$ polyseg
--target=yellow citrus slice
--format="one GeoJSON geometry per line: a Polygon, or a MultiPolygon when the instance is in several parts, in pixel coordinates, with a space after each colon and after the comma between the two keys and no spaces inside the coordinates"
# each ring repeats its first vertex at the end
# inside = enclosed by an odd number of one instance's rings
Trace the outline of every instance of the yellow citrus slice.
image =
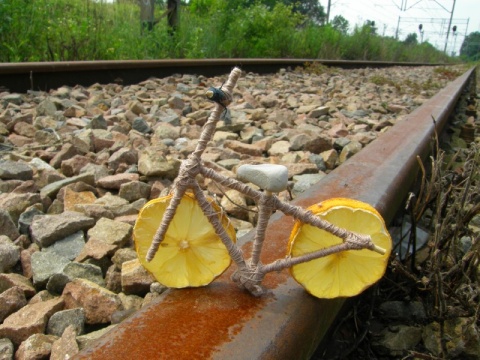
{"type": "MultiPolygon", "coordinates": [[[[192,194],[186,193],[182,198],[174,216],[161,243],[159,248],[152,261],[147,262],[145,258],[154,236],[161,223],[165,211],[171,200],[171,195],[149,201],[141,210],[134,227],[133,236],[137,253],[141,263],[155,278],[159,282],[166,286],[176,288],[205,286],[225,271],[230,264],[231,259],[226,248],[203,212],[192,194]]],[[[235,231],[225,215],[220,213],[220,208],[209,198],[208,200],[219,215],[219,219],[232,241],[236,241],[235,231]]]]}
{"type": "MultiPolygon", "coordinates": [[[[292,266],[291,271],[292,275],[308,292],[317,297],[322,298],[350,297],[357,295],[376,282],[384,275],[392,247],[392,241],[381,215],[370,205],[356,200],[341,198],[333,198],[309,207],[310,211],[321,218],[337,226],[359,234],[370,235],[374,243],[387,251],[382,255],[367,249],[345,251],[292,266]]],[[[289,240],[289,255],[294,257],[309,253],[338,244],[342,243],[342,240],[326,231],[310,225],[296,221],[289,240]]]]}

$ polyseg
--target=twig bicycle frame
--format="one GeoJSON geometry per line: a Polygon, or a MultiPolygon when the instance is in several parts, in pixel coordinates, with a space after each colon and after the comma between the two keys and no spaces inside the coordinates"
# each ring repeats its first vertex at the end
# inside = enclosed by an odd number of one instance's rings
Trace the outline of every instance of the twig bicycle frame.
{"type": "MultiPolygon", "coordinates": [[[[344,251],[368,249],[384,255],[386,250],[374,244],[370,236],[354,233],[338,227],[318,217],[309,211],[282,201],[274,194],[268,186],[262,191],[258,191],[238,180],[220,174],[203,164],[201,157],[213,135],[218,121],[222,112],[232,101],[233,88],[241,74],[240,68],[234,68],[231,72],[227,81],[219,88],[210,88],[206,95],[216,104],[203,129],[195,150],[182,164],[173,185],[172,197],[146,256],[146,261],[152,261],[168,229],[170,223],[183,196],[188,189],[192,191],[198,204],[225,246],[231,258],[236,263],[237,269],[232,276],[232,280],[255,296],[261,296],[265,291],[261,285],[264,276],[271,271],[278,271],[291,266],[344,251]],[[282,258],[265,265],[260,262],[260,256],[265,236],[266,226],[271,215],[276,209],[302,222],[322,229],[342,239],[342,243],[300,256],[282,258]],[[245,258],[242,251],[230,237],[219,219],[218,213],[208,201],[196,179],[197,175],[208,178],[225,187],[236,190],[248,197],[252,198],[258,205],[259,215],[254,241],[252,255],[250,259],[245,258]]],[[[258,165],[257,173],[262,173],[262,165],[258,165]]]]}

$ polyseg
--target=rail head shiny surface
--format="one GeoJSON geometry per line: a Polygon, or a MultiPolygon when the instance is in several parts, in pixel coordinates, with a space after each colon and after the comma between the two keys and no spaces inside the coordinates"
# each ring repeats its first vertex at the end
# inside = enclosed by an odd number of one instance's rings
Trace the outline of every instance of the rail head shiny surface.
{"type": "MultiPolygon", "coordinates": [[[[230,268],[227,272],[207,287],[175,290],[169,290],[143,309],[113,329],[89,348],[77,355],[75,359],[191,359],[195,358],[208,359],[308,359],[312,354],[344,303],[344,299],[323,300],[312,297],[292,279],[287,270],[267,275],[264,284],[270,291],[266,296],[255,298],[238,288],[228,279],[234,269],[230,268]]],[[[415,111],[296,199],[294,204],[305,207],[332,197],[349,197],[368,202],[380,211],[389,223],[415,180],[418,167],[416,156],[426,157],[435,128],[432,117],[436,119],[437,131],[441,131],[474,69],[472,68],[454,81],[415,111]]],[[[288,235],[293,225],[293,219],[275,213],[269,224],[263,253],[265,263],[284,256],[288,235]]],[[[240,239],[245,251],[249,251],[253,237],[252,232],[240,239]]]]}

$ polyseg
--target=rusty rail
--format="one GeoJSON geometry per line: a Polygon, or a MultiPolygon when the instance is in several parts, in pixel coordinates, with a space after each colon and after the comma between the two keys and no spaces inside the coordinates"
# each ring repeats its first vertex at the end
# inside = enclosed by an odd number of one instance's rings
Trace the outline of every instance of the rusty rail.
{"type": "Polygon", "coordinates": [[[0,63],[0,88],[5,88],[12,92],[19,92],[24,93],[28,90],[37,90],[48,91],[65,85],[70,86],[80,85],[89,86],[95,83],[119,83],[125,85],[137,83],[152,77],[166,77],[176,73],[187,74],[201,74],[207,76],[213,76],[227,74],[235,66],[240,66],[242,70],[260,73],[273,73],[284,67],[293,67],[301,66],[308,62],[318,62],[328,66],[335,66],[345,68],[382,67],[397,66],[413,66],[440,65],[436,64],[395,62],[360,61],[310,59],[257,59],[237,58],[235,59],[196,59],[154,60],[102,61],[43,62],[9,63],[0,63]]]}
{"type": "MultiPolygon", "coordinates": [[[[152,303],[113,329],[89,348],[82,351],[75,359],[103,360],[142,359],[309,359],[344,304],[345,299],[323,300],[314,298],[297,285],[286,271],[267,275],[263,284],[272,291],[266,296],[258,299],[236,288],[229,279],[231,269],[206,288],[169,290],[152,303]]],[[[295,205],[307,206],[331,197],[349,197],[370,203],[381,212],[387,223],[391,221],[414,181],[418,168],[416,156],[427,157],[434,128],[432,117],[436,119],[437,132],[441,132],[460,95],[474,72],[473,67],[447,86],[429,101],[330,174],[296,200],[295,205]]],[[[290,231],[294,221],[279,214],[272,217],[268,227],[263,256],[266,262],[285,255],[286,236],[290,231]]],[[[249,233],[240,240],[248,252],[253,233],[249,233]]]]}

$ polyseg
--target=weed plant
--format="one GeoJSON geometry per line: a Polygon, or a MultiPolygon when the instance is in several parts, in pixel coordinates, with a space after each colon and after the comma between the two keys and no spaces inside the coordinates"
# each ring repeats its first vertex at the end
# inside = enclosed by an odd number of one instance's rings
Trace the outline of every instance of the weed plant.
{"type": "Polygon", "coordinates": [[[291,7],[279,2],[272,8],[258,3],[251,6],[234,8],[233,2],[219,0],[202,7],[182,6],[180,12],[180,26],[173,35],[168,31],[166,18],[161,16],[165,9],[157,3],[155,18],[160,20],[151,31],[141,29],[139,4],[132,1],[109,3],[99,0],[0,0],[0,62],[95,60],[156,59],[176,58],[277,57],[332,59],[443,63],[453,61],[428,43],[408,45],[397,40],[375,34],[369,26],[357,27],[349,34],[345,34],[329,25],[321,26],[293,11],[291,7]]]}

